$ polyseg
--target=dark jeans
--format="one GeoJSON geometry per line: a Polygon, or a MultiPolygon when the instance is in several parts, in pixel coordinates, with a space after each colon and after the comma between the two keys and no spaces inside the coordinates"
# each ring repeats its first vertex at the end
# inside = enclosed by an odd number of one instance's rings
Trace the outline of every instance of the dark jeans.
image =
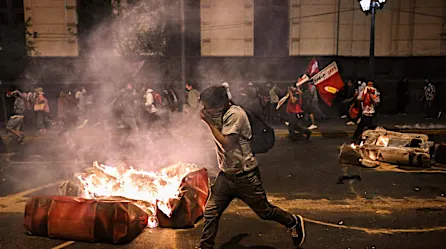
{"type": "Polygon", "coordinates": [[[309,133],[309,131],[303,123],[303,121],[302,114],[290,113],[291,114],[287,114],[287,119],[289,123],[288,128],[289,134],[291,139],[298,139],[299,137],[309,133]],[[298,133],[300,134],[296,134],[296,130],[298,133]]]}
{"type": "Polygon", "coordinates": [[[376,127],[373,116],[362,115],[360,123],[358,124],[356,129],[354,133],[353,139],[358,142],[363,132],[367,129],[375,129],[376,127]]]}
{"type": "Polygon", "coordinates": [[[425,104],[424,104],[426,116],[428,118],[432,118],[435,114],[436,111],[435,108],[433,101],[425,101],[425,104]]]}
{"type": "Polygon", "coordinates": [[[59,135],[62,135],[69,131],[74,129],[77,125],[77,121],[78,121],[77,117],[74,113],[68,112],[61,118],[61,123],[59,133],[59,135]]]}
{"type": "Polygon", "coordinates": [[[51,122],[49,119],[48,115],[49,114],[43,111],[36,111],[37,124],[37,128],[40,129],[44,129],[48,127],[51,122]]]}
{"type": "Polygon", "coordinates": [[[350,114],[349,116],[349,111],[350,107],[353,102],[354,101],[349,101],[345,102],[341,102],[340,105],[340,112],[341,116],[343,115],[347,115],[349,118],[350,114]]]}
{"type": "Polygon", "coordinates": [[[321,111],[319,106],[319,102],[315,100],[312,101],[312,106],[313,112],[315,116],[315,118],[319,118],[324,119],[328,117],[321,111]]]}
{"type": "Polygon", "coordinates": [[[259,169],[257,168],[249,172],[238,175],[231,175],[220,172],[211,188],[211,195],[207,203],[204,215],[204,227],[200,245],[200,249],[212,249],[215,243],[215,239],[217,234],[219,221],[224,211],[235,197],[245,202],[260,218],[267,220],[273,220],[289,228],[294,226],[296,221],[293,215],[269,203],[267,199],[266,194],[263,188],[259,169]]]}
{"type": "Polygon", "coordinates": [[[404,95],[397,95],[397,112],[398,114],[402,113],[406,113],[405,112],[407,101],[408,96],[404,95]]]}

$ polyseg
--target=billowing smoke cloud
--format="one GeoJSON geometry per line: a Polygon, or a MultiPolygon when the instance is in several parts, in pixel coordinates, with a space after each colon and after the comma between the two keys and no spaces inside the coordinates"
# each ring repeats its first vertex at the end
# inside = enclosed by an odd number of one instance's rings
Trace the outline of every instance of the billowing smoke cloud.
{"type": "MultiPolygon", "coordinates": [[[[147,56],[159,56],[164,54],[170,39],[166,32],[168,25],[176,25],[177,18],[173,18],[168,10],[173,6],[165,6],[166,1],[158,0],[144,1],[114,0],[112,6],[111,16],[96,25],[87,38],[88,52],[78,63],[69,62],[55,66],[54,62],[42,60],[38,68],[31,65],[25,73],[27,80],[24,88],[31,89],[45,81],[54,80],[55,89],[68,90],[75,95],[75,87],[84,86],[91,97],[92,105],[87,109],[86,118],[89,122],[81,129],[82,119],[65,134],[54,138],[49,142],[35,142],[36,146],[28,146],[24,154],[49,153],[59,160],[70,162],[75,160],[80,164],[71,166],[72,171],[80,171],[79,167],[90,166],[94,160],[111,165],[126,162],[136,168],[151,170],[180,161],[196,163],[199,165],[216,167],[216,162],[213,141],[208,129],[201,121],[198,113],[190,115],[167,109],[158,110],[159,117],[156,121],[143,118],[139,124],[140,130],[137,136],[126,139],[127,133],[125,128],[121,128],[120,116],[114,111],[112,102],[118,92],[128,83],[132,83],[139,93],[135,97],[141,108],[137,112],[144,112],[144,93],[147,88],[152,88],[159,92],[169,87],[165,73],[154,63],[140,63],[147,56]],[[57,79],[51,75],[63,75],[57,79]]],[[[55,102],[58,92],[47,85],[43,88],[52,103],[52,112],[55,118],[57,113],[55,102]]],[[[184,94],[184,87],[175,89],[178,94],[184,94]]],[[[57,133],[57,126],[52,132],[57,133]]],[[[178,15],[174,11],[172,15],[178,15]]]]}

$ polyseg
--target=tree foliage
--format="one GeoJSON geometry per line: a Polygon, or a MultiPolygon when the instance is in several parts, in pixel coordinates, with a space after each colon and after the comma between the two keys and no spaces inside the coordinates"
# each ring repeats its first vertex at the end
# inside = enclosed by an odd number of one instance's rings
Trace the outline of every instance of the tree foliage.
{"type": "Polygon", "coordinates": [[[116,54],[132,57],[137,56],[163,56],[169,41],[167,30],[167,10],[164,0],[112,0],[113,18],[111,29],[113,41],[113,48],[116,54]]]}

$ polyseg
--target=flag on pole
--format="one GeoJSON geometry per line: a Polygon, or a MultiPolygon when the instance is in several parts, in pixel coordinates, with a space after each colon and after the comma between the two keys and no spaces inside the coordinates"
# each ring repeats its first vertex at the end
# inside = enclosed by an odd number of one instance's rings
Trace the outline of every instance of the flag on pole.
{"type": "Polygon", "coordinates": [[[328,106],[331,106],[334,99],[337,93],[344,87],[344,83],[339,73],[338,68],[336,62],[333,62],[321,71],[312,77],[313,82],[317,89],[319,94],[324,101],[328,106]]]}
{"type": "Polygon", "coordinates": [[[139,72],[145,63],[145,60],[141,60],[143,61],[130,62],[128,61],[124,62],[123,67],[123,76],[124,78],[128,78],[135,77],[139,72]]]}
{"type": "Polygon", "coordinates": [[[308,66],[307,65],[306,73],[310,78],[319,72],[319,69],[317,60],[314,57],[310,62],[308,66]]]}
{"type": "Polygon", "coordinates": [[[132,72],[132,76],[134,76],[138,73],[145,63],[145,60],[141,60],[143,61],[137,62],[131,63],[131,64],[130,68],[132,72]]]}
{"type": "Polygon", "coordinates": [[[298,87],[303,84],[309,81],[310,79],[307,75],[303,75],[303,76],[299,78],[297,84],[296,82],[296,87],[298,87]]]}

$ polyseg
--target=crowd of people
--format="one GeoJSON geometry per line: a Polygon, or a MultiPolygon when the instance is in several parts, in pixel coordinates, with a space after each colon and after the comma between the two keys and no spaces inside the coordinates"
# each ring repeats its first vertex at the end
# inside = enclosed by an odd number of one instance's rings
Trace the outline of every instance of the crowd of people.
{"type": "MultiPolygon", "coordinates": [[[[328,118],[321,110],[317,90],[313,82],[309,81],[298,85],[294,83],[288,88],[268,82],[264,84],[255,84],[251,82],[235,85],[225,82],[220,83],[227,91],[228,97],[232,104],[240,105],[261,117],[270,124],[287,124],[291,140],[308,139],[311,135],[311,131],[318,128],[317,121],[328,118]],[[286,96],[290,96],[283,108],[281,101],[286,96]]],[[[31,92],[8,91],[6,96],[14,98],[13,112],[7,124],[7,131],[16,137],[18,142],[22,144],[24,136],[23,127],[24,120],[32,120],[39,132],[44,133],[52,126],[57,127],[59,134],[63,135],[69,130],[82,128],[86,125],[97,125],[104,117],[103,113],[105,108],[97,108],[96,98],[84,87],[78,87],[72,91],[61,91],[58,98],[56,116],[50,109],[46,95],[42,88],[38,87],[31,92]]],[[[130,139],[138,139],[134,136],[141,129],[150,128],[158,121],[166,120],[170,113],[179,111],[187,115],[199,117],[199,100],[200,90],[194,83],[185,83],[185,102],[181,105],[177,93],[172,86],[155,90],[149,87],[137,88],[130,83],[115,94],[109,109],[119,128],[125,128],[128,132],[130,139]]],[[[338,95],[341,118],[347,120],[346,125],[359,127],[353,139],[357,139],[366,127],[375,128],[375,109],[380,104],[379,92],[371,81],[367,82],[360,80],[355,84],[349,79],[344,88],[338,95]]],[[[424,104],[427,119],[438,118],[442,116],[444,104],[439,101],[439,92],[431,81],[425,79],[424,96],[420,99],[424,104]]],[[[400,115],[405,115],[409,97],[409,84],[408,79],[404,78],[397,84],[397,99],[396,112],[400,115]]]]}

